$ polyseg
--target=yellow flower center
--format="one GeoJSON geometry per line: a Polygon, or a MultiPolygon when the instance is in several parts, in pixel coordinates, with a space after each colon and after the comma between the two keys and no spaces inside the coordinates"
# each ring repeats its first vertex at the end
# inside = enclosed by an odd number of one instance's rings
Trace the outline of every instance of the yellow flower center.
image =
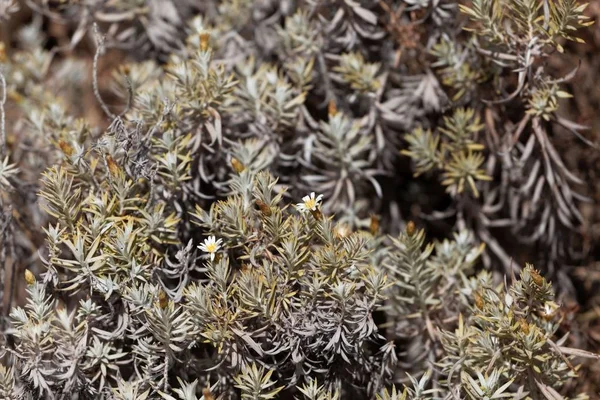
{"type": "Polygon", "coordinates": [[[316,207],[316,199],[310,198],[306,201],[305,200],[305,205],[307,208],[312,210],[313,209],[316,207]]]}
{"type": "Polygon", "coordinates": [[[217,251],[217,247],[216,243],[210,243],[206,245],[206,249],[208,253],[213,253],[217,251]]]}

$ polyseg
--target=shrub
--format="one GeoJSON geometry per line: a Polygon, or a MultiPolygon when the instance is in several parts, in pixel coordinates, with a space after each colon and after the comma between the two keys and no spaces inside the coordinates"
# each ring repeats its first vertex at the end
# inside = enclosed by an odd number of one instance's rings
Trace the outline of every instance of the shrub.
{"type": "Polygon", "coordinates": [[[22,8],[31,11],[34,20],[13,39],[16,48],[0,46],[0,233],[3,294],[10,309],[16,283],[24,278],[27,296],[4,321],[0,391],[4,398],[108,399],[291,398],[318,400],[347,398],[412,399],[588,398],[572,385],[581,358],[599,359],[597,355],[568,343],[568,316],[554,290],[573,295],[569,264],[577,261],[581,197],[575,188],[584,182],[567,168],[553,134],[563,128],[590,145],[582,127],[559,114],[560,101],[571,97],[562,86],[572,75],[557,78],[544,61],[568,50],[567,41],[581,42],[575,32],[590,25],[583,6],[569,0],[476,0],[463,5],[452,1],[248,1],[25,1],[0,0],[0,18],[7,21],[22,8]],[[48,38],[41,19],[67,27],[67,33],[48,38]],[[427,240],[423,226],[435,231],[444,222],[442,238],[427,240]],[[129,53],[121,59],[116,47],[129,53]]]}

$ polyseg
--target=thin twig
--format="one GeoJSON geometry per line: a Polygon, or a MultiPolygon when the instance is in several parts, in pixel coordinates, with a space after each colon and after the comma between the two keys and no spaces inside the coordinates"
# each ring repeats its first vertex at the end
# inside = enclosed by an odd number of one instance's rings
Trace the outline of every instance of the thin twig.
{"type": "Polygon", "coordinates": [[[93,88],[94,94],[101,106],[105,114],[110,118],[115,119],[116,117],[109,109],[107,105],[103,100],[101,96],[99,91],[98,78],[98,62],[100,55],[104,54],[104,45],[105,37],[100,34],[97,24],[95,22],[94,27],[94,34],[96,42],[97,47],[96,52],[94,56],[93,63],[93,88]]]}
{"type": "MultiPolygon", "coordinates": [[[[11,229],[12,227],[12,209],[10,206],[2,210],[2,214],[0,214],[0,243],[4,243],[0,250],[0,297],[2,304],[5,308],[2,308],[0,324],[4,324],[4,316],[7,315],[11,308],[12,293],[14,292],[11,285],[8,285],[8,292],[6,283],[7,271],[11,269],[11,281],[15,281],[13,264],[14,256],[14,246],[8,242],[12,242],[13,236],[11,229]],[[7,261],[7,257],[6,250],[10,248],[12,257],[11,258],[10,269],[7,261]]],[[[4,331],[5,326],[1,326],[0,331],[4,331]]]]}
{"type": "Polygon", "coordinates": [[[133,87],[131,80],[127,76],[126,79],[128,96],[127,101],[125,108],[119,115],[119,117],[123,117],[130,109],[132,105],[134,96],[133,87]]]}
{"type": "Polygon", "coordinates": [[[5,106],[7,95],[7,90],[6,81],[3,73],[0,70],[0,85],[2,89],[2,95],[0,98],[0,160],[1,162],[6,153],[6,134],[5,123],[6,125],[5,116],[5,106]]]}

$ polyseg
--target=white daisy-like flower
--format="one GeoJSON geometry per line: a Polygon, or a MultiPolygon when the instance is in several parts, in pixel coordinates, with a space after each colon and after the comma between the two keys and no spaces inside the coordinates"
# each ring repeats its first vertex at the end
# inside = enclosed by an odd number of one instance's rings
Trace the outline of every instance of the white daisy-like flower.
{"type": "Polygon", "coordinates": [[[222,239],[217,240],[215,236],[210,236],[204,240],[204,243],[198,246],[199,249],[209,254],[210,256],[211,261],[214,260],[216,252],[221,248],[222,243],[222,239]]]}
{"type": "Polygon", "coordinates": [[[309,211],[316,211],[319,205],[321,204],[323,196],[324,195],[320,194],[315,198],[315,192],[310,193],[312,194],[306,196],[302,198],[303,202],[299,203],[295,206],[297,210],[303,213],[309,211]]]}

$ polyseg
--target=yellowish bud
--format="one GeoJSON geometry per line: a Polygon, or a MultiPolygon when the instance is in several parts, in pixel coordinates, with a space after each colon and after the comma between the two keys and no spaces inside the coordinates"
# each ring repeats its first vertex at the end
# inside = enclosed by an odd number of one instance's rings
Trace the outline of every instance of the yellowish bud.
{"type": "Polygon", "coordinates": [[[65,155],[70,156],[73,154],[74,150],[72,146],[68,143],[61,139],[60,139],[58,143],[59,146],[61,150],[65,155]]]}
{"type": "Polygon", "coordinates": [[[533,281],[537,286],[542,286],[544,281],[544,278],[540,275],[538,271],[534,269],[532,269],[530,274],[533,281]]]}
{"type": "Polygon", "coordinates": [[[205,400],[214,400],[215,398],[210,389],[211,388],[204,388],[202,391],[203,396],[205,400]]]}
{"type": "Polygon", "coordinates": [[[28,285],[33,285],[36,281],[34,274],[28,269],[26,269],[25,272],[25,280],[28,285]]]}
{"type": "Polygon", "coordinates": [[[476,292],[474,296],[475,300],[475,305],[478,309],[482,310],[484,306],[484,302],[483,298],[480,293],[476,292]]]}
{"type": "Polygon", "coordinates": [[[376,215],[371,215],[370,222],[370,231],[372,235],[376,235],[379,231],[380,223],[380,217],[376,215]]]}
{"type": "Polygon", "coordinates": [[[113,156],[107,155],[106,158],[107,165],[110,173],[114,176],[118,175],[120,171],[120,167],[112,157],[113,156]]]}
{"type": "Polygon", "coordinates": [[[231,164],[234,170],[239,174],[245,170],[245,166],[238,160],[236,158],[232,158],[231,160],[231,164]]]}
{"type": "Polygon", "coordinates": [[[8,58],[6,52],[6,47],[4,42],[0,42],[0,63],[4,63],[7,62],[8,58]]]}
{"type": "Polygon", "coordinates": [[[522,318],[520,318],[519,321],[520,328],[522,332],[526,335],[528,335],[530,332],[530,326],[526,320],[522,318]]]}
{"type": "Polygon", "coordinates": [[[335,116],[338,112],[337,106],[334,100],[330,100],[328,104],[328,115],[331,117],[335,116]]]}
{"type": "Polygon", "coordinates": [[[204,32],[200,34],[200,49],[203,51],[207,51],[209,47],[210,35],[210,33],[206,32],[204,32]]]}
{"type": "Polygon", "coordinates": [[[165,309],[168,305],[169,298],[168,297],[166,293],[162,290],[160,290],[158,294],[158,302],[161,309],[165,309]]]}
{"type": "Polygon", "coordinates": [[[318,209],[312,210],[310,211],[314,218],[318,221],[320,221],[322,219],[323,215],[320,209],[321,208],[316,208],[318,209]]]}
{"type": "Polygon", "coordinates": [[[413,236],[415,234],[416,228],[416,227],[413,221],[409,221],[407,224],[406,228],[406,232],[409,237],[413,236]]]}
{"type": "Polygon", "coordinates": [[[256,202],[257,205],[261,211],[264,216],[269,216],[273,213],[272,212],[269,206],[261,200],[257,199],[256,202]]]}

